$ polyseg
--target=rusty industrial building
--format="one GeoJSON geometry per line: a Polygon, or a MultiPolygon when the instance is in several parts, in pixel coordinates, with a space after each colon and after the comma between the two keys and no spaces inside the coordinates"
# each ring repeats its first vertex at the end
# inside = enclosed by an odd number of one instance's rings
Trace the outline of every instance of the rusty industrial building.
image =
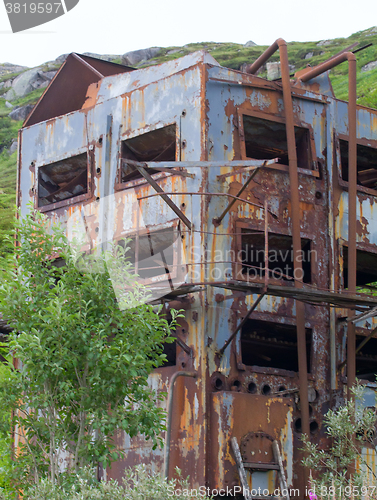
{"type": "MultiPolygon", "coordinates": [[[[303,431],[324,448],[328,442],[322,425],[325,412],[342,402],[357,377],[366,385],[365,405],[373,405],[377,367],[376,300],[372,292],[377,276],[377,111],[356,104],[356,57],[351,47],[318,66],[290,75],[286,44],[281,38],[243,72],[221,67],[211,55],[201,51],[155,66],[137,70],[77,54],[69,56],[25,122],[19,137],[18,202],[22,215],[30,211],[30,201],[54,223],[81,223],[89,249],[129,237],[129,254],[142,281],[151,291],[154,302],[185,311],[172,348],[166,349],[167,363],[150,375],[151,387],[168,392],[168,426],[164,450],[155,450],[141,437],[119,436],[119,445],[125,449],[127,458],[106,471],[107,477],[121,478],[125,467],[144,462],[172,477],[177,465],[194,487],[231,488],[245,481],[253,488],[274,488],[282,484],[304,490],[307,478],[302,466],[301,437],[303,431]],[[342,63],[349,66],[349,103],[335,99],[327,71],[342,63]],[[281,78],[272,82],[255,75],[274,53],[280,54],[281,78]]],[[[363,452],[373,469],[376,465],[374,447],[366,443],[363,452]]]]}

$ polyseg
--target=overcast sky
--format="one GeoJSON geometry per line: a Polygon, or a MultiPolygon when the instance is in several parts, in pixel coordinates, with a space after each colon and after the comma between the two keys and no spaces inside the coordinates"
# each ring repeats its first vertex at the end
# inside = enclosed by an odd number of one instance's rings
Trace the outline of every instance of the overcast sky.
{"type": "MultiPolygon", "coordinates": [[[[377,24],[377,0],[316,0],[311,2],[302,0],[216,0],[192,0],[188,3],[168,0],[80,0],[78,5],[65,15],[48,23],[21,33],[12,34],[4,3],[0,1],[0,63],[8,62],[32,67],[54,59],[63,53],[76,52],[90,52],[104,54],[122,54],[129,51],[154,46],[168,46],[207,41],[246,43],[249,39],[260,45],[269,45],[278,38],[283,38],[287,41],[315,41],[330,38],[347,37],[353,33],[369,28],[377,24]]],[[[19,0],[22,5],[26,0],[19,0]]]]}

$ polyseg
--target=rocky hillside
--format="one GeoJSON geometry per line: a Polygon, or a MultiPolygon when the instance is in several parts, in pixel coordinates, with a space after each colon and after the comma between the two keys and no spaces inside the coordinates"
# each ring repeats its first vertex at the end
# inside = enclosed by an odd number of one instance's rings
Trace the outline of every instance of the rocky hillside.
{"type": "MultiPolygon", "coordinates": [[[[63,55],[54,60],[36,68],[28,68],[8,63],[0,64],[0,254],[11,248],[3,240],[11,227],[14,210],[16,183],[17,132],[26,117],[67,56],[63,55]]],[[[358,104],[377,108],[377,26],[355,34],[347,38],[300,43],[292,42],[288,44],[288,52],[292,73],[309,65],[315,66],[355,42],[360,43],[354,50],[373,44],[357,53],[358,67],[358,104]]],[[[114,62],[140,68],[174,59],[201,49],[207,50],[221,65],[241,71],[245,65],[255,60],[266,48],[250,41],[243,45],[232,43],[217,43],[213,42],[188,44],[182,47],[155,47],[126,53],[122,55],[101,55],[88,53],[88,55],[114,62]]],[[[347,100],[347,63],[332,69],[331,79],[335,93],[338,98],[347,100]]],[[[278,77],[276,63],[280,59],[277,52],[259,75],[271,79],[278,77]]]]}

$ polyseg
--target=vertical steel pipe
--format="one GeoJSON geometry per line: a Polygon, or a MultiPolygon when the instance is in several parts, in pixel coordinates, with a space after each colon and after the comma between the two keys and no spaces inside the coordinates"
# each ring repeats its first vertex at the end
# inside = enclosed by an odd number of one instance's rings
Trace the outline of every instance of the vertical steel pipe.
{"type": "MultiPolygon", "coordinates": [[[[349,143],[348,156],[348,291],[354,294],[356,291],[356,277],[357,255],[356,251],[357,197],[357,163],[356,108],[357,93],[356,92],[356,56],[351,52],[345,52],[310,70],[299,78],[301,81],[305,82],[343,62],[348,60],[349,72],[349,85],[348,120],[349,143]]],[[[347,349],[347,397],[351,397],[350,389],[354,385],[356,376],[355,331],[354,323],[348,322],[347,349]]],[[[351,308],[348,313],[349,318],[353,317],[354,312],[351,308]]]]}
{"type": "MultiPolygon", "coordinates": [[[[283,40],[279,39],[278,43],[280,51],[281,71],[283,91],[283,97],[285,114],[289,164],[290,188],[292,229],[292,236],[294,259],[294,272],[295,286],[302,289],[303,281],[303,274],[301,254],[300,219],[299,188],[297,166],[297,156],[294,126],[293,105],[292,101],[288,59],[287,46],[283,40]]],[[[296,301],[297,342],[300,392],[300,400],[302,424],[302,431],[310,437],[307,367],[306,338],[305,323],[305,314],[304,303],[300,301],[296,301]]]]}
{"type": "Polygon", "coordinates": [[[264,204],[265,232],[264,236],[265,238],[265,257],[264,261],[265,269],[265,274],[264,278],[265,286],[265,292],[267,293],[268,284],[269,280],[269,258],[268,229],[268,202],[266,197],[264,204]]]}
{"type": "MultiPolygon", "coordinates": [[[[294,127],[293,105],[292,101],[287,48],[286,42],[280,38],[275,41],[253,64],[247,67],[246,72],[253,74],[267,61],[275,51],[279,49],[280,55],[281,70],[286,127],[289,165],[291,210],[294,274],[295,286],[301,289],[302,285],[303,275],[301,256],[300,217],[299,194],[296,145],[294,127]]],[[[300,389],[300,396],[302,428],[303,432],[309,436],[310,431],[309,424],[309,411],[307,369],[306,344],[305,319],[304,303],[296,300],[297,345],[300,389]]]]}
{"type": "MultiPolygon", "coordinates": [[[[353,55],[348,57],[349,67],[349,92],[348,115],[349,139],[348,170],[349,170],[348,185],[348,202],[349,206],[348,223],[348,289],[353,295],[356,291],[356,280],[357,258],[356,244],[357,204],[357,154],[356,131],[356,57],[353,55]]],[[[351,396],[351,387],[355,384],[356,372],[356,355],[355,350],[356,346],[355,325],[353,322],[348,322],[347,350],[347,391],[348,400],[351,396]]],[[[350,308],[347,315],[352,318],[354,311],[350,308]]]]}
{"type": "Polygon", "coordinates": [[[174,397],[174,392],[175,382],[179,376],[197,378],[197,372],[195,371],[191,372],[187,371],[179,371],[174,373],[170,381],[169,387],[168,398],[168,404],[167,427],[165,440],[164,453],[164,478],[168,479],[169,475],[170,449],[171,432],[172,424],[173,403],[174,397]]]}

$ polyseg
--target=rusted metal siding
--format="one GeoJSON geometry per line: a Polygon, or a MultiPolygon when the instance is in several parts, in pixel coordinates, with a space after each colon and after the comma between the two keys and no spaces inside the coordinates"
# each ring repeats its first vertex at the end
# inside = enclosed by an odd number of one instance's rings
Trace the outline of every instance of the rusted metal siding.
{"type": "MultiPolygon", "coordinates": [[[[234,458],[230,450],[230,438],[236,436],[240,441],[250,433],[260,432],[280,441],[289,486],[304,489],[301,474],[299,376],[297,371],[267,366],[244,365],[240,333],[219,358],[218,352],[257,299],[259,295],[222,287],[227,280],[243,280],[239,257],[242,230],[265,232],[266,215],[263,207],[268,203],[268,233],[289,237],[292,233],[292,213],[288,165],[276,164],[259,170],[247,187],[220,224],[214,223],[229,203],[229,195],[236,195],[249,177],[250,171],[219,177],[232,171],[232,167],[209,163],[203,167],[185,166],[187,176],[163,172],[154,174],[154,179],[193,225],[190,231],[144,178],[119,184],[121,142],[172,124],[176,126],[176,162],[168,162],[165,166],[179,168],[179,161],[228,162],[247,159],[244,116],[265,120],[284,127],[285,114],[281,84],[221,67],[206,53],[197,53],[159,66],[103,78],[90,90],[92,106],[25,128],[21,132],[19,202],[22,214],[29,210],[28,202],[36,200],[38,168],[84,152],[88,153],[90,164],[87,193],[83,198],[65,201],[43,209],[54,222],[66,223],[68,232],[77,222],[86,234],[88,248],[132,235],[147,228],[152,230],[178,224],[183,235],[178,262],[185,270],[174,282],[200,285],[200,291],[170,300],[170,307],[185,308],[185,321],[178,334],[193,351],[192,358],[177,346],[177,366],[159,368],[150,378],[151,387],[166,391],[173,373],[181,369],[197,371],[197,379],[178,378],[172,426],[170,475],[178,465],[184,475],[190,476],[193,487],[204,485],[216,488],[239,484],[234,458]],[[278,397],[279,391],[288,394],[288,398],[278,397]]],[[[307,132],[309,164],[298,169],[300,237],[309,240],[316,257],[311,264],[311,287],[331,291],[342,289],[343,245],[348,239],[348,188],[341,179],[338,139],[348,134],[347,104],[334,99],[327,77],[323,75],[306,84],[298,82],[292,88],[294,126],[307,132]]],[[[308,376],[309,414],[311,438],[326,447],[326,437],[322,425],[323,417],[337,395],[343,392],[344,372],[337,367],[345,358],[346,327],[338,320],[346,315],[346,310],[305,303],[305,328],[311,331],[310,370],[308,376]]],[[[132,439],[120,434],[117,441],[127,452],[127,459],[113,465],[107,476],[120,478],[125,466],[141,462],[151,463],[156,470],[162,470],[164,456],[141,437],[132,439]]],[[[296,325],[296,301],[266,294],[252,314],[254,320],[290,327],[296,325]]],[[[375,194],[364,191],[358,193],[358,248],[377,253],[375,194]]],[[[363,108],[357,108],[357,137],[377,147],[377,112],[363,108]]],[[[274,474],[250,476],[254,488],[259,481],[275,482],[274,474]]],[[[377,322],[374,318],[358,323],[357,328],[369,328],[377,322]]]]}
{"type": "MultiPolygon", "coordinates": [[[[211,458],[211,488],[215,489],[220,484],[232,488],[240,483],[230,443],[231,437],[236,437],[239,442],[244,461],[255,462],[259,461],[267,462],[272,460],[271,438],[283,443],[282,458],[285,463],[288,487],[292,487],[293,471],[292,451],[293,447],[292,419],[293,407],[293,401],[286,398],[271,398],[243,393],[221,391],[213,393],[211,404],[211,458]]],[[[270,489],[271,493],[279,487],[276,481],[276,475],[272,471],[263,473],[270,489]]],[[[248,477],[250,488],[258,488],[258,484],[253,483],[253,474],[248,477]]]]}

